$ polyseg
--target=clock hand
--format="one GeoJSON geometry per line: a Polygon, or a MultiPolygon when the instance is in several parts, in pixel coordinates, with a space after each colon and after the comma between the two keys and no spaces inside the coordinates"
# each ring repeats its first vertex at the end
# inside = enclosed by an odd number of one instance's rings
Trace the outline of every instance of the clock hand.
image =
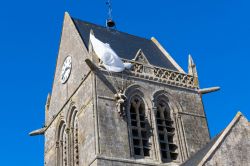
{"type": "Polygon", "coordinates": [[[70,69],[70,67],[66,67],[62,75],[62,79],[63,79],[66,72],[66,71],[70,69]]]}

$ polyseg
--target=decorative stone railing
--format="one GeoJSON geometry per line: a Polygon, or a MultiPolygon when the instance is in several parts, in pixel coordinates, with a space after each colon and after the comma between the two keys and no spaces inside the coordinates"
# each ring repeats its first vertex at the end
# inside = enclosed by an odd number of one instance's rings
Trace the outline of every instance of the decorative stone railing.
{"type": "Polygon", "coordinates": [[[145,64],[140,63],[140,62],[128,60],[123,59],[124,62],[128,62],[133,64],[133,66],[131,70],[131,74],[135,76],[164,83],[168,84],[173,85],[194,89],[198,88],[197,79],[198,78],[193,77],[193,76],[175,71],[163,68],[145,64]]]}

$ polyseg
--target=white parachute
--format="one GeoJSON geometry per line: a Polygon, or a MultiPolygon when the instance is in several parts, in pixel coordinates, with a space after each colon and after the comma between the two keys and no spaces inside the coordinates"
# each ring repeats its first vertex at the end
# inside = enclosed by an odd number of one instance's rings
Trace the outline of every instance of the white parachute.
{"type": "Polygon", "coordinates": [[[110,46],[108,43],[104,43],[96,38],[91,32],[90,34],[90,40],[92,44],[94,50],[96,54],[102,62],[104,67],[106,68],[106,70],[114,72],[121,72],[126,69],[130,69],[132,66],[132,64],[130,63],[123,63],[121,59],[120,58],[110,46]]]}

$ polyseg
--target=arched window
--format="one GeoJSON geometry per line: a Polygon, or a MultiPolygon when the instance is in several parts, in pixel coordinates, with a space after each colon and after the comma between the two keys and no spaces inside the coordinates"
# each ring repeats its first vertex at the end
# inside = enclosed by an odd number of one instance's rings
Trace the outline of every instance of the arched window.
{"type": "Polygon", "coordinates": [[[78,140],[78,126],[77,111],[75,107],[72,107],[69,112],[67,120],[68,120],[69,132],[68,136],[69,146],[69,154],[68,154],[70,162],[69,160],[69,162],[71,166],[78,166],[79,164],[79,157],[78,140]]]}
{"type": "Polygon", "coordinates": [[[73,157],[74,163],[73,161],[74,165],[74,166],[78,166],[79,164],[79,154],[78,139],[78,119],[76,118],[75,117],[74,121],[73,125],[74,124],[73,132],[74,130],[73,134],[72,145],[73,151],[72,149],[73,153],[73,157]]]}
{"type": "Polygon", "coordinates": [[[60,122],[57,133],[57,140],[56,144],[57,152],[57,166],[79,166],[79,156],[78,137],[78,127],[77,110],[73,106],[68,113],[66,121],[66,124],[62,119],[60,122]]]}
{"type": "Polygon", "coordinates": [[[172,119],[171,118],[171,111],[169,105],[169,101],[167,97],[163,96],[160,97],[156,99],[156,121],[158,134],[160,149],[161,154],[163,162],[167,162],[172,160],[176,160],[178,155],[176,151],[177,147],[175,143],[174,145],[174,141],[175,129],[173,123],[174,123],[172,119]]]}
{"type": "Polygon", "coordinates": [[[64,122],[62,121],[61,121],[58,129],[57,138],[56,146],[57,150],[57,166],[67,166],[68,162],[68,144],[67,139],[68,141],[67,135],[66,126],[64,122]]]}
{"type": "Polygon", "coordinates": [[[143,100],[139,95],[135,95],[130,99],[128,111],[128,116],[130,130],[131,136],[132,150],[135,157],[137,156],[141,157],[150,156],[149,134],[149,125],[148,120],[145,113],[145,105],[143,100]]]}

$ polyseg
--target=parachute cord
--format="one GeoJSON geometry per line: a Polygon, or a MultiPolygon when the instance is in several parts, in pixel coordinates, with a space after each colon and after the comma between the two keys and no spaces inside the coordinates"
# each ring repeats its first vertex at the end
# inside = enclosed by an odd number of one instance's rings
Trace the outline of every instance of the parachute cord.
{"type": "Polygon", "coordinates": [[[123,76],[124,72],[122,70],[122,89],[121,87],[122,91],[124,91],[124,77],[123,76]]]}

